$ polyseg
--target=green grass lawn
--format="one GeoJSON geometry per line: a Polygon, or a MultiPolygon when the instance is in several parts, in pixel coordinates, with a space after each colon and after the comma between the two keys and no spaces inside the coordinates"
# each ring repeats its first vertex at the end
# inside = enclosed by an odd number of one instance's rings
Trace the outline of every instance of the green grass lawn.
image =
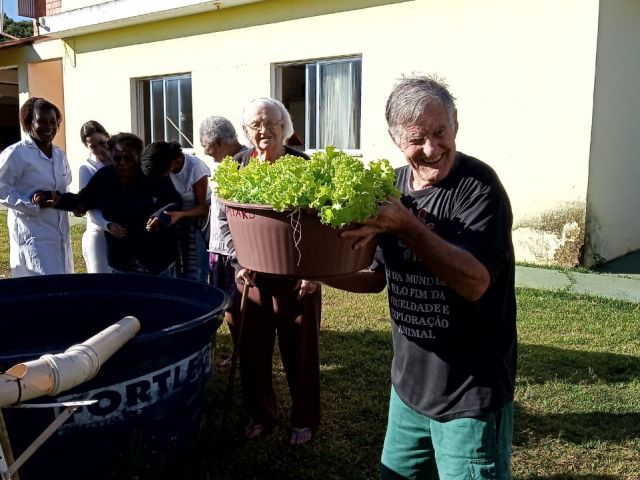
{"type": "MultiPolygon", "coordinates": [[[[514,478],[520,480],[587,480],[640,479],[640,305],[561,293],[518,289],[519,366],[517,384],[513,468],[514,478]]],[[[231,430],[222,435],[217,426],[226,379],[224,372],[217,371],[209,392],[209,399],[199,435],[187,452],[177,455],[152,454],[133,440],[129,460],[115,478],[253,479],[375,479],[385,428],[390,382],[391,341],[385,295],[356,295],[325,288],[321,345],[321,368],[323,419],[317,438],[306,447],[292,448],[286,443],[288,400],[283,370],[278,358],[274,360],[275,382],[282,409],[278,428],[266,439],[256,442],[244,442],[239,432],[244,422],[239,396],[235,398],[231,419],[231,430]]],[[[0,215],[0,274],[7,276],[8,248],[4,215],[0,215]]],[[[228,330],[220,327],[216,358],[226,356],[230,349],[228,330]]],[[[73,227],[74,245],[78,253],[82,227],[73,227]]],[[[78,272],[84,269],[77,255],[78,272]]]]}

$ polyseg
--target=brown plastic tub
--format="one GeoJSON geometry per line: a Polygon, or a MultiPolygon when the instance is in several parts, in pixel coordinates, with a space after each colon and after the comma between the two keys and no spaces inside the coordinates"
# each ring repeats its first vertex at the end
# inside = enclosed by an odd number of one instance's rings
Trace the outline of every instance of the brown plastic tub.
{"type": "Polygon", "coordinates": [[[356,240],[342,238],[338,235],[345,229],[337,229],[321,224],[316,212],[312,210],[287,210],[283,212],[276,212],[271,206],[235,203],[220,199],[218,200],[225,205],[230,229],[239,263],[244,267],[262,273],[311,279],[343,275],[359,271],[371,265],[375,251],[375,241],[357,251],[353,249],[356,240]]]}

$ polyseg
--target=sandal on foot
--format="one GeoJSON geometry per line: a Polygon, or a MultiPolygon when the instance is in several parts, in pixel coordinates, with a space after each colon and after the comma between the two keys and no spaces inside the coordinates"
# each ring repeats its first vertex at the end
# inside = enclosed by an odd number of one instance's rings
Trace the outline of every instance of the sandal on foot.
{"type": "Polygon", "coordinates": [[[290,437],[290,445],[304,445],[311,440],[313,435],[311,429],[307,427],[292,427],[290,437]]]}
{"type": "MultiPolygon", "coordinates": [[[[230,368],[233,362],[233,356],[229,356],[229,357],[220,362],[219,367],[223,369],[227,369],[230,368]]],[[[239,360],[236,360],[236,368],[239,364],[239,360]]]]}
{"type": "Polygon", "coordinates": [[[264,424],[250,422],[247,426],[245,426],[243,434],[245,438],[249,440],[258,439],[268,434],[270,430],[268,426],[264,424]]]}

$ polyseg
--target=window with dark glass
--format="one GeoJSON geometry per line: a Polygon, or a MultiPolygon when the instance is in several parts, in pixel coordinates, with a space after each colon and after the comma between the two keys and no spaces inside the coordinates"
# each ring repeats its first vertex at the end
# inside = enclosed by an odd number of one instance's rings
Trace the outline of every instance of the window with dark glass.
{"type": "Polygon", "coordinates": [[[346,58],[317,60],[297,63],[280,64],[275,66],[276,97],[280,99],[292,115],[296,135],[302,140],[305,149],[320,149],[330,145],[346,150],[356,150],[360,148],[361,108],[361,57],[350,57],[346,58]]]}
{"type": "Polygon", "coordinates": [[[141,111],[139,115],[139,126],[145,143],[162,140],[167,141],[175,141],[185,148],[193,148],[193,142],[192,90],[190,74],[183,74],[138,80],[138,104],[141,111]]]}

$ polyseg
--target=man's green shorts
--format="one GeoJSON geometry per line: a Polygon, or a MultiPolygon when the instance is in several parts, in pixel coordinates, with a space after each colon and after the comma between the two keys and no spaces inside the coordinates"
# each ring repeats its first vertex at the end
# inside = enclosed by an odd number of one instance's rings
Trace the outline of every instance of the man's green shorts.
{"type": "Polygon", "coordinates": [[[489,479],[510,480],[510,463],[513,429],[513,401],[498,410],[480,417],[462,418],[446,421],[436,421],[411,409],[398,396],[392,387],[387,431],[382,454],[380,476],[382,480],[418,479],[423,480],[437,479],[442,480],[489,479]]]}

